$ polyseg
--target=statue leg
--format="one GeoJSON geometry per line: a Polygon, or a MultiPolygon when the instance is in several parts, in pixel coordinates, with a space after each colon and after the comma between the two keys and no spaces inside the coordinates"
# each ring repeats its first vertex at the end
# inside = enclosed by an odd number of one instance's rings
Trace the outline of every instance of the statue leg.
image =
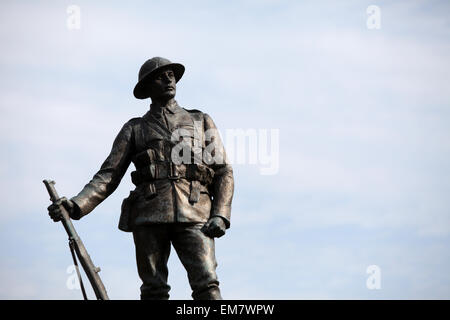
{"type": "Polygon", "coordinates": [[[138,226],[133,232],[134,239],[136,250],[136,256],[138,273],[143,283],[141,287],[141,299],[145,300],[149,299],[154,300],[165,300],[169,298],[170,286],[167,284],[168,272],[167,264],[170,252],[170,242],[168,234],[168,225],[156,225],[138,226]]]}
{"type": "Polygon", "coordinates": [[[215,255],[215,250],[214,239],[208,237],[200,230],[204,223],[178,223],[172,230],[171,237],[172,243],[179,257],[187,272],[190,285],[192,289],[192,296],[194,300],[218,300],[222,299],[220,292],[218,279],[215,271],[217,266],[215,255]]]}

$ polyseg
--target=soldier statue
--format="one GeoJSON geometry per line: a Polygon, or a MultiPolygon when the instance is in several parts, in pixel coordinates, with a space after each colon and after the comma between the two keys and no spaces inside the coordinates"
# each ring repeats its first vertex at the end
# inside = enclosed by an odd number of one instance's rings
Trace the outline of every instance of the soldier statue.
{"type": "Polygon", "coordinates": [[[230,214],[234,187],[233,170],[227,160],[223,144],[213,121],[209,115],[198,110],[181,108],[175,99],[176,84],[185,72],[184,65],[159,57],[155,57],[146,61],[140,69],[137,83],[134,89],[134,96],[139,99],[151,98],[150,110],[143,116],[129,120],[122,128],[115,139],[110,153],[98,171],[80,193],[71,199],[63,198],[48,208],[50,216],[55,222],[61,219],[61,204],[69,212],[70,218],[77,220],[89,213],[115,191],[132,161],[136,169],[131,174],[132,182],[136,187],[122,203],[119,230],[133,233],[136,251],[137,269],[142,282],[140,299],[168,299],[170,287],[167,283],[168,271],[167,264],[172,244],[187,272],[194,300],[211,300],[222,299],[217,276],[214,238],[223,236],[230,225],[230,214]]]}

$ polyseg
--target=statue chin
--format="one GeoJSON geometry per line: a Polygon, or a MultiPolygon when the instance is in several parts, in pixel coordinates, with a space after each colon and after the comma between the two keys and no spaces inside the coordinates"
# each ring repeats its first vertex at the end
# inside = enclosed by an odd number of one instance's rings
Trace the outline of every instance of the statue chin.
{"type": "Polygon", "coordinates": [[[159,100],[162,100],[167,101],[174,98],[175,96],[175,91],[167,91],[165,92],[159,96],[159,100]]]}
{"type": "Polygon", "coordinates": [[[175,91],[170,91],[172,92],[168,92],[164,95],[168,100],[174,98],[175,96],[175,91]]]}

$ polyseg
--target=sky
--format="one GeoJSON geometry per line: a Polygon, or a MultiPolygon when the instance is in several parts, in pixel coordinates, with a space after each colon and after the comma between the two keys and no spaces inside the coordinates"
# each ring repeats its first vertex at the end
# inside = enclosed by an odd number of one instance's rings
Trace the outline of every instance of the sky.
{"type": "MultiPolygon", "coordinates": [[[[46,208],[50,203],[42,179],[54,179],[60,196],[74,197],[92,177],[108,154],[114,138],[127,120],[145,114],[151,101],[134,99],[132,93],[141,64],[151,57],[160,56],[184,64],[187,70],[177,86],[177,101],[183,107],[202,110],[212,117],[225,139],[227,131],[240,130],[258,132],[258,142],[269,132],[279,133],[270,141],[278,166],[273,174],[263,174],[264,161],[233,163],[235,185],[230,230],[216,242],[217,271],[224,299],[450,299],[450,291],[450,45],[450,4],[446,1],[297,1],[253,0],[217,2],[195,1],[95,1],[2,1],[0,5],[0,150],[0,189],[2,208],[0,215],[0,299],[81,299],[81,291],[73,288],[72,262],[64,229],[49,219],[46,208]],[[372,28],[373,14],[367,7],[375,5],[379,11],[379,28],[372,28]],[[72,6],[79,9],[79,29],[74,28],[72,6]],[[377,274],[367,273],[368,266],[376,266],[377,274]],[[369,285],[376,276],[377,287],[369,285]]],[[[111,299],[139,299],[139,285],[132,234],[117,230],[121,202],[133,187],[128,172],[115,192],[88,215],[74,224],[95,264],[101,267],[101,276],[111,299]]],[[[173,250],[168,264],[172,299],[191,299],[187,275],[173,250]]]]}

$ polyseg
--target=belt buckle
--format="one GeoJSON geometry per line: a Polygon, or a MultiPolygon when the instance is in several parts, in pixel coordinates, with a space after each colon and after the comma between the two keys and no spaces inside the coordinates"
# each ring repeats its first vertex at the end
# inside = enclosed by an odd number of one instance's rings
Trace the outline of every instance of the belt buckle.
{"type": "Polygon", "coordinates": [[[170,171],[168,175],[168,179],[171,180],[177,180],[181,177],[180,176],[177,171],[175,165],[174,166],[173,162],[169,162],[169,171],[170,171]]]}

